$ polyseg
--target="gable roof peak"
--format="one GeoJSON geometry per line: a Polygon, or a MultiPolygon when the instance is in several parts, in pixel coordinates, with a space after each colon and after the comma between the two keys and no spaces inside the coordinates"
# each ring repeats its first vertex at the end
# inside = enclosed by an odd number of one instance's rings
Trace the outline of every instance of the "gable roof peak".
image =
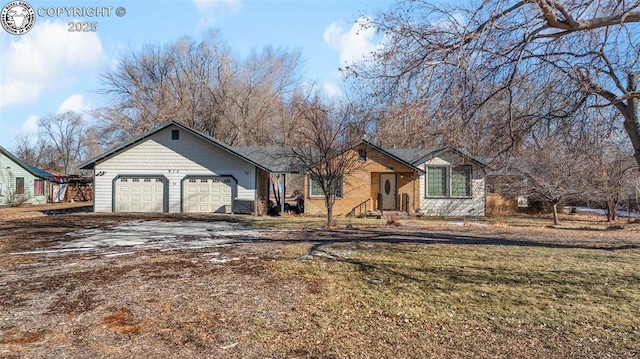
{"type": "Polygon", "coordinates": [[[166,129],[171,126],[175,126],[196,136],[211,144],[220,148],[260,168],[269,172],[272,171],[259,163],[255,162],[254,159],[246,157],[244,154],[240,153],[231,146],[204,133],[196,130],[180,122],[173,120],[169,120],[164,123],[154,127],[150,130],[136,137],[131,140],[104,152],[101,154],[83,163],[78,167],[81,169],[93,169],[97,163],[113,156],[147,139],[157,133],[166,129]]]}
{"type": "Polygon", "coordinates": [[[7,157],[13,162],[24,169],[28,172],[36,177],[43,179],[49,179],[55,176],[44,170],[23,161],[4,148],[4,147],[0,146],[0,153],[7,157]]]}

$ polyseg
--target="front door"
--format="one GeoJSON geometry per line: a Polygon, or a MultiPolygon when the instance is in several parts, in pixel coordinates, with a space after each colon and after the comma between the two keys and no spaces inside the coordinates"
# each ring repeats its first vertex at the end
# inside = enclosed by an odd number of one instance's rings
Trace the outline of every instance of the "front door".
{"type": "Polygon", "coordinates": [[[392,174],[384,173],[380,175],[380,190],[382,203],[381,208],[384,210],[396,210],[396,174],[390,173],[392,174]]]}

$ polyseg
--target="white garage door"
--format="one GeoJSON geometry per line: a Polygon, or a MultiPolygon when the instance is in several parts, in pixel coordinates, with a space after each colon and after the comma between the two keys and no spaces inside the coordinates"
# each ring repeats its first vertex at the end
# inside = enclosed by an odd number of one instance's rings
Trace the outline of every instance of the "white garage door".
{"type": "Polygon", "coordinates": [[[185,180],[183,188],[183,208],[184,212],[206,212],[227,213],[231,213],[232,197],[232,188],[234,181],[230,178],[189,178],[185,180]]]}
{"type": "Polygon", "coordinates": [[[161,178],[155,177],[124,177],[116,180],[115,197],[115,212],[153,212],[162,213],[164,200],[164,183],[161,178]]]}

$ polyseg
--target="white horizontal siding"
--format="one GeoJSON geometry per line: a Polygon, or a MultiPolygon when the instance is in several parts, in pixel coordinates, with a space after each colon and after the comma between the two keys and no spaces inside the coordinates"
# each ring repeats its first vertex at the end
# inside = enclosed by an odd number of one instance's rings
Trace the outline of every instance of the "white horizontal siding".
{"type": "Polygon", "coordinates": [[[188,176],[233,176],[237,182],[237,195],[234,199],[254,201],[256,189],[255,182],[255,166],[217,146],[174,126],[170,126],[131,148],[96,165],[95,174],[104,173],[100,176],[96,176],[95,191],[95,212],[112,211],[113,181],[118,175],[141,176],[154,176],[161,175],[168,179],[168,210],[173,213],[181,211],[181,181],[188,176]],[[175,129],[180,129],[180,140],[171,140],[171,131],[175,129]]]}
{"type": "Polygon", "coordinates": [[[433,216],[450,216],[454,217],[475,216],[485,216],[485,178],[472,180],[472,198],[424,198],[424,176],[421,176],[421,193],[420,212],[426,215],[433,216]]]}
{"type": "Polygon", "coordinates": [[[420,191],[420,213],[431,216],[449,216],[453,217],[476,216],[485,216],[486,189],[484,173],[482,169],[476,164],[465,161],[458,156],[452,153],[446,153],[438,157],[434,158],[418,166],[426,171],[427,166],[472,165],[471,198],[426,198],[426,173],[420,175],[419,181],[420,191]]]}

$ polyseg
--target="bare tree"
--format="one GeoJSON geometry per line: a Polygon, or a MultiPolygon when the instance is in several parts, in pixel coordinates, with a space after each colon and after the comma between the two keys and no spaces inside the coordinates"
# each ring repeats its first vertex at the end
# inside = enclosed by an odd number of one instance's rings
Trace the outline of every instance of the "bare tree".
{"type": "Polygon", "coordinates": [[[104,74],[102,92],[112,99],[109,105],[97,111],[103,131],[111,142],[118,142],[147,131],[158,124],[171,120],[176,120],[232,145],[246,145],[269,144],[276,131],[287,129],[281,119],[287,113],[288,102],[301,80],[297,73],[301,63],[299,51],[290,51],[268,47],[260,52],[254,51],[244,60],[234,58],[218,32],[210,32],[206,38],[199,42],[187,37],[166,45],[146,45],[141,51],[134,51],[120,58],[117,68],[104,74]]]}
{"type": "Polygon", "coordinates": [[[619,147],[611,147],[604,150],[602,154],[607,157],[599,157],[594,161],[596,166],[592,168],[593,172],[593,176],[589,177],[592,183],[590,197],[593,202],[604,208],[609,223],[614,221],[621,202],[627,193],[628,176],[635,167],[632,156],[627,153],[621,152],[619,147]]]}
{"type": "Polygon", "coordinates": [[[532,123],[572,119],[577,110],[590,106],[606,106],[615,108],[635,152],[636,160],[640,166],[640,125],[638,118],[640,63],[640,20],[639,3],[634,1],[528,0],[512,2],[497,0],[458,3],[448,6],[426,0],[400,1],[372,24],[384,35],[381,50],[375,52],[370,61],[345,67],[346,73],[356,78],[370,81],[373,94],[384,100],[421,106],[435,118],[449,119],[460,126],[481,122],[476,130],[486,128],[502,138],[501,150],[518,147],[518,142],[532,129],[532,123]],[[538,96],[551,93],[554,100],[539,104],[538,96]]]}
{"type": "Polygon", "coordinates": [[[46,145],[40,138],[31,134],[22,134],[17,136],[16,141],[15,153],[19,159],[27,163],[40,167],[48,163],[44,157],[46,153],[45,149],[46,145]]]}
{"type": "Polygon", "coordinates": [[[323,101],[320,96],[315,95],[304,99],[299,98],[295,104],[296,113],[299,121],[295,135],[296,145],[291,148],[291,155],[295,163],[305,170],[309,181],[313,181],[321,190],[324,196],[324,204],[327,210],[327,227],[333,226],[333,206],[336,199],[340,194],[341,186],[346,177],[354,172],[359,166],[357,152],[351,151],[360,139],[356,135],[346,130],[359,112],[355,105],[346,103],[340,104],[323,101]]]}
{"type": "Polygon", "coordinates": [[[111,101],[108,105],[96,111],[95,115],[100,118],[102,131],[111,144],[144,133],[158,124],[171,120],[183,121],[188,125],[218,137],[224,137],[229,129],[229,124],[224,124],[222,118],[222,99],[218,89],[233,68],[232,60],[227,47],[219,38],[219,33],[211,32],[208,37],[199,44],[186,36],[172,44],[162,45],[148,44],[138,51],[132,51],[119,58],[117,68],[102,75],[102,93],[110,97],[111,101]]]}
{"type": "Polygon", "coordinates": [[[81,115],[74,112],[64,112],[66,113],[57,114],[44,117],[39,120],[40,138],[47,143],[46,151],[49,151],[54,156],[56,169],[64,173],[68,173],[73,170],[77,170],[76,166],[83,156],[84,144],[84,123],[81,115]]]}
{"type": "MultiPolygon", "coordinates": [[[[582,147],[588,150],[589,172],[585,177],[587,184],[587,189],[583,195],[589,202],[603,208],[607,216],[608,223],[614,221],[621,202],[627,194],[630,176],[637,166],[631,152],[623,144],[623,137],[619,130],[603,121],[599,121],[597,126],[601,128],[594,128],[593,123],[585,129],[581,136],[580,143],[582,147]]],[[[594,116],[603,116],[600,110],[594,112],[594,116]]]]}
{"type": "Polygon", "coordinates": [[[552,206],[554,224],[559,224],[558,205],[564,201],[579,198],[584,195],[587,187],[586,181],[590,168],[586,151],[570,138],[553,133],[546,133],[527,140],[518,156],[518,161],[513,165],[512,172],[520,176],[524,181],[510,184],[510,190],[518,194],[526,195],[533,199],[541,200],[548,203],[552,206]]]}

